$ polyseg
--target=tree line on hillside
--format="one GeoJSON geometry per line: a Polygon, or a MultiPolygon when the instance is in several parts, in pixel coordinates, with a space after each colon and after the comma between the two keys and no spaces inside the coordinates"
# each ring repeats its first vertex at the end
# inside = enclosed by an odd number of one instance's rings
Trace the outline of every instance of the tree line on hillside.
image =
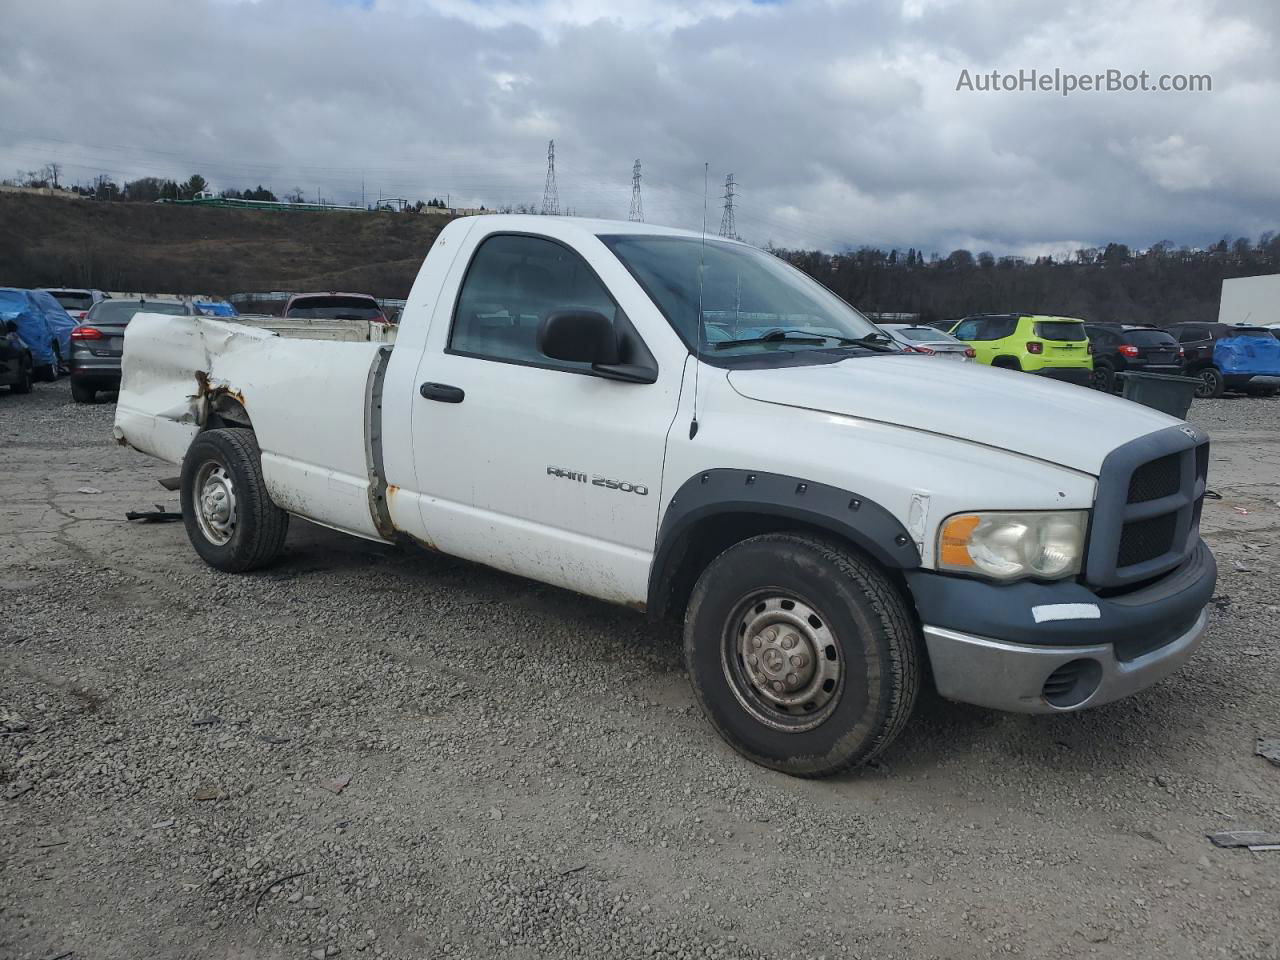
{"type": "Polygon", "coordinates": [[[1090,321],[1164,324],[1189,320],[1216,321],[1223,279],[1280,272],[1280,234],[1268,230],[1257,239],[1225,237],[1207,249],[1194,249],[1164,241],[1140,252],[1118,243],[1080,249],[1068,257],[1043,256],[1032,260],[959,249],[942,258],[935,254],[926,259],[919,250],[883,250],[867,247],[841,254],[770,248],[866,313],[916,313],[926,323],[979,313],[1016,311],[1079,317],[1090,321]]]}

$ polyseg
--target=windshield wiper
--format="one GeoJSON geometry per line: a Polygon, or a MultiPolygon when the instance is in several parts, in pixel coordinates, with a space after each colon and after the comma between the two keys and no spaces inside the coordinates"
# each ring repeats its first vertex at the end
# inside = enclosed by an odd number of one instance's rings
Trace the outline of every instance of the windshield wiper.
{"type": "Polygon", "coordinates": [[[841,340],[841,338],[818,334],[807,331],[773,330],[756,337],[720,341],[712,344],[713,349],[719,350],[760,343],[780,342],[808,344],[821,344],[831,339],[841,340]]]}
{"type": "Polygon", "coordinates": [[[858,338],[838,338],[842,345],[856,345],[883,352],[898,352],[898,348],[894,344],[893,339],[884,333],[872,332],[858,338]]]}

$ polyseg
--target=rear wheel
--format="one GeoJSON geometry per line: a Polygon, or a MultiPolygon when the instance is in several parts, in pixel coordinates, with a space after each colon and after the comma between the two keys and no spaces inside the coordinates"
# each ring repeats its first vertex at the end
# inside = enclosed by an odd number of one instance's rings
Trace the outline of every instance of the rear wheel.
{"type": "Polygon", "coordinates": [[[49,364],[43,364],[33,369],[33,378],[38,381],[45,382],[51,382],[57,379],[56,371],[54,366],[49,364]]]}
{"type": "Polygon", "coordinates": [[[11,392],[17,394],[28,394],[32,392],[33,386],[33,368],[29,357],[25,357],[20,362],[20,367],[19,380],[10,387],[11,392]]]}
{"type": "Polygon", "coordinates": [[[728,743],[753,762],[797,776],[818,778],[872,760],[896,738],[911,713],[920,685],[921,649],[916,626],[901,596],[878,568],[838,541],[790,534],[767,534],[735,544],[714,560],[695,585],[685,619],[685,657],[694,691],[711,723],[728,743]]]}
{"type": "Polygon", "coordinates": [[[80,383],[73,380],[71,384],[71,391],[73,400],[77,403],[88,404],[95,402],[97,390],[86,384],[80,383]]]}
{"type": "Polygon", "coordinates": [[[1090,375],[1090,384],[1093,388],[1103,392],[1110,393],[1114,392],[1115,384],[1115,374],[1108,365],[1095,365],[1090,375]]]}
{"type": "Polygon", "coordinates": [[[997,368],[1019,371],[1023,368],[1017,358],[1005,356],[992,359],[991,366],[997,368]]]}
{"type": "Polygon", "coordinates": [[[1205,367],[1196,374],[1201,382],[1195,392],[1195,397],[1203,399],[1220,398],[1225,390],[1225,381],[1221,373],[1214,367],[1205,367]]]}
{"type": "Polygon", "coordinates": [[[261,470],[260,453],[253,431],[244,428],[213,429],[200,434],[191,445],[183,462],[181,481],[182,515],[188,536],[196,552],[211,566],[229,572],[245,572],[270,564],[281,551],[288,529],[288,514],[273,503],[265,486],[261,470]]]}

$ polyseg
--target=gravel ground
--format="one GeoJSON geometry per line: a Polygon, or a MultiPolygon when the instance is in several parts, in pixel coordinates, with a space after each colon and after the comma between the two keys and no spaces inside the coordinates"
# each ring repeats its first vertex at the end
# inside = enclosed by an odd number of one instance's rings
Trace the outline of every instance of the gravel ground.
{"type": "Polygon", "coordinates": [[[283,563],[254,576],[221,575],[195,558],[180,524],[128,524],[123,512],[177,501],[154,482],[174,470],[110,443],[111,405],[75,406],[64,381],[0,403],[0,958],[329,957],[1045,957],[1273,957],[1280,953],[1280,854],[1214,849],[1204,833],[1228,828],[1280,829],[1280,769],[1253,755],[1256,736],[1280,736],[1280,547],[1280,400],[1228,399],[1196,403],[1192,418],[1216,437],[1204,526],[1222,567],[1209,638],[1189,668],[1138,697],[1076,716],[1014,717],[927,699],[905,734],[877,767],[824,782],[796,781],[740,761],[700,717],[682,672],[677,634],[626,611],[470,565],[368,544],[295,521],[283,563]]]}

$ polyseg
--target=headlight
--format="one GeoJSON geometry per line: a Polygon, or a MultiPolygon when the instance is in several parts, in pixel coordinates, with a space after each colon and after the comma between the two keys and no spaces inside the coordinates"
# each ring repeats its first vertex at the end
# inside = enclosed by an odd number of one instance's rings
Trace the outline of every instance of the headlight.
{"type": "Polygon", "coordinates": [[[1058,579],[1073,576],[1080,571],[1087,520],[1087,511],[1039,511],[1035,512],[995,512],[952,515],[941,526],[937,552],[939,570],[977,575],[1005,581],[1027,578],[1058,579]]]}

